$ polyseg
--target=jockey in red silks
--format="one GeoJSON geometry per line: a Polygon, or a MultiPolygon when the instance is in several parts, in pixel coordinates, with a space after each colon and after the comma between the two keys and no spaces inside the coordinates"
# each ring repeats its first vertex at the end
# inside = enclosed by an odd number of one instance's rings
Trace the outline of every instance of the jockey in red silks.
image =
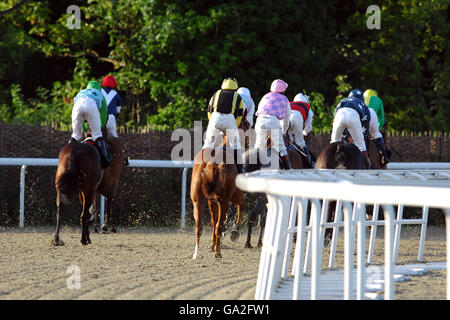
{"type": "Polygon", "coordinates": [[[302,93],[300,93],[295,96],[293,101],[289,103],[291,108],[290,123],[291,123],[290,127],[292,131],[294,139],[294,144],[306,155],[307,159],[307,166],[313,168],[314,164],[309,150],[306,144],[304,137],[308,135],[312,130],[313,112],[309,104],[309,100],[307,96],[302,93]]]}

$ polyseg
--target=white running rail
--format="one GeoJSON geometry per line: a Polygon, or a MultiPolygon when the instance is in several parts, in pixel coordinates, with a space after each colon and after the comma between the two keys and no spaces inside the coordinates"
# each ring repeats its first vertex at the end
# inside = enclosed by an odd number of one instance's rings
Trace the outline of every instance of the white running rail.
{"type": "MultiPolygon", "coordinates": [[[[58,166],[58,158],[0,158],[0,166],[21,166],[20,181],[20,201],[19,224],[19,228],[24,228],[25,206],[24,207],[25,191],[25,175],[27,166],[58,166]]],[[[186,199],[187,181],[187,173],[188,169],[193,167],[193,162],[191,161],[152,160],[129,160],[129,167],[160,168],[183,168],[182,177],[181,208],[181,228],[185,228],[186,199]]],[[[104,224],[104,197],[101,195],[100,208],[100,224],[104,224]]]]}
{"type": "MultiPolygon", "coordinates": [[[[380,178],[380,172],[373,170],[353,172],[348,170],[342,171],[314,170],[310,169],[285,171],[265,170],[238,176],[236,180],[237,186],[245,191],[267,194],[269,204],[255,296],[256,299],[274,299],[278,284],[286,275],[290,264],[293,232],[298,234],[292,268],[294,283],[292,295],[293,299],[300,299],[301,286],[306,280],[301,268],[307,258],[305,253],[307,228],[306,224],[307,204],[311,200],[310,238],[311,246],[311,299],[318,299],[320,291],[320,279],[323,243],[324,217],[328,201],[339,200],[343,209],[344,245],[344,299],[353,299],[353,287],[356,286],[356,299],[365,298],[365,261],[365,230],[368,225],[365,215],[365,206],[376,204],[384,208],[385,256],[385,299],[394,299],[393,269],[395,264],[394,256],[395,246],[394,222],[395,214],[393,205],[443,208],[446,214],[447,234],[447,270],[450,270],[450,196],[450,181],[446,172],[438,178],[431,171],[410,173],[388,170],[383,171],[384,179],[380,178]],[[357,263],[356,282],[353,278],[354,237],[357,237],[357,263]],[[297,217],[298,227],[294,226],[297,217]]],[[[447,298],[450,299],[450,276],[447,272],[447,298]]],[[[398,216],[397,225],[401,225],[402,219],[398,216]]]]}

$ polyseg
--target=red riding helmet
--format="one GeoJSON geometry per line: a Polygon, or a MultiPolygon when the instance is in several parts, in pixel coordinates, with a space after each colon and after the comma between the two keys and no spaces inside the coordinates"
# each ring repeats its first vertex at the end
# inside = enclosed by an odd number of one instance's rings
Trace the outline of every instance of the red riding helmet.
{"type": "Polygon", "coordinates": [[[117,85],[117,81],[114,76],[110,75],[106,75],[108,76],[105,76],[102,82],[102,87],[104,87],[115,88],[117,85]]]}

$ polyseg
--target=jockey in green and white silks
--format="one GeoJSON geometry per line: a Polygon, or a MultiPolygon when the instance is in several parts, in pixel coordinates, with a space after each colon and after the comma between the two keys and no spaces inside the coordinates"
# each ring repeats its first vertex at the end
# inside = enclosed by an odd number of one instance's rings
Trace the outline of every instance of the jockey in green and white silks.
{"type": "Polygon", "coordinates": [[[369,89],[364,92],[364,100],[366,105],[370,108],[374,109],[375,112],[378,118],[378,123],[380,131],[384,126],[385,122],[384,108],[382,100],[378,97],[378,95],[376,91],[372,89],[369,89]]]}
{"type": "Polygon", "coordinates": [[[99,146],[102,151],[101,158],[103,169],[109,166],[108,156],[104,139],[101,131],[102,123],[102,117],[105,124],[106,122],[106,115],[105,110],[107,113],[106,103],[100,90],[101,88],[100,84],[95,81],[90,81],[86,89],[81,90],[74,99],[74,106],[72,110],[72,128],[73,132],[69,143],[81,140],[83,137],[83,123],[85,119],[88,122],[92,138],[99,146]],[[101,118],[101,113],[102,107],[104,111],[101,118]]]}

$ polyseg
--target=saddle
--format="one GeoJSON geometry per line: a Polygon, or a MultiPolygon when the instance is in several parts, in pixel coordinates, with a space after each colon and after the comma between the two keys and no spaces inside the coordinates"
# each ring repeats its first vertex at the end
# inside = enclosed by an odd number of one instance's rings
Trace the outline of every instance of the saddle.
{"type": "MultiPolygon", "coordinates": [[[[97,151],[99,155],[100,159],[100,162],[103,168],[103,162],[107,160],[105,159],[104,159],[102,151],[99,145],[94,141],[92,137],[86,137],[81,143],[89,144],[93,146],[97,151]]],[[[108,151],[108,156],[110,156],[109,152],[108,151]]],[[[108,146],[108,144],[104,144],[107,146],[108,146]]]]}

